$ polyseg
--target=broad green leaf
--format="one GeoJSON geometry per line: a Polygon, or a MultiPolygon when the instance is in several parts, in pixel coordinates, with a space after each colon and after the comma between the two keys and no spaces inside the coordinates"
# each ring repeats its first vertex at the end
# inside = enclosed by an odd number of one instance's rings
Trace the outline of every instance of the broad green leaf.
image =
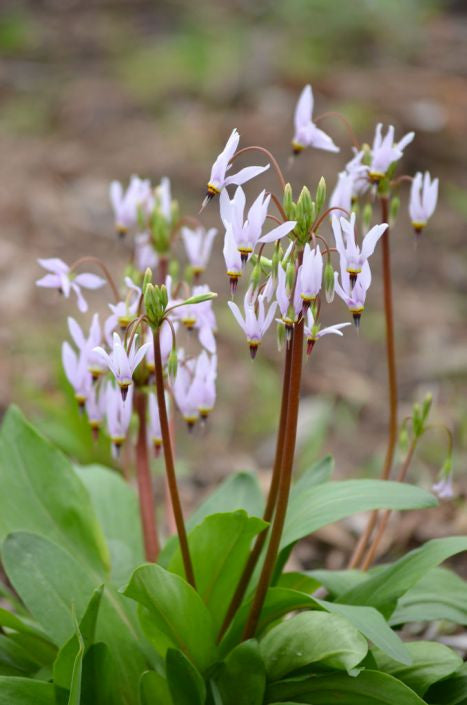
{"type": "Polygon", "coordinates": [[[262,493],[255,475],[247,472],[240,472],[234,475],[231,475],[213,492],[201,504],[198,508],[187,520],[187,528],[191,529],[198,525],[208,516],[217,513],[232,512],[241,509],[245,511],[251,516],[261,516],[263,512],[264,500],[262,493]]]}
{"type": "Polygon", "coordinates": [[[306,572],[311,578],[317,580],[319,584],[325,586],[329,593],[334,597],[338,597],[352,588],[368,579],[368,573],[357,570],[331,570],[318,569],[306,572]]]}
{"type": "Polygon", "coordinates": [[[56,656],[57,650],[56,646],[49,640],[23,633],[10,632],[7,637],[12,641],[17,644],[27,652],[29,657],[42,667],[50,667],[52,664],[56,656]]]}
{"type": "Polygon", "coordinates": [[[425,575],[399,599],[396,609],[391,616],[390,623],[394,625],[404,624],[408,622],[421,621],[448,620],[460,625],[467,625],[467,582],[450,570],[442,568],[435,568],[425,575]]]}
{"type": "Polygon", "coordinates": [[[140,682],[140,705],[174,705],[170,692],[167,679],[155,671],[148,671],[142,674],[140,682]]]}
{"type": "Polygon", "coordinates": [[[206,696],[206,689],[204,681],[200,673],[190,661],[183,652],[178,649],[169,648],[166,657],[166,672],[169,688],[173,702],[177,705],[204,705],[206,696]]]}
{"type": "Polygon", "coordinates": [[[297,572],[286,572],[281,574],[276,584],[276,587],[286,588],[298,591],[303,593],[310,594],[316,590],[322,585],[319,581],[303,573],[297,572]]]}
{"type": "Polygon", "coordinates": [[[61,546],[87,564],[95,571],[103,576],[108,568],[109,562],[108,550],[94,513],[88,493],[76,475],[71,464],[62,453],[36,432],[15,407],[11,407],[5,416],[0,433],[0,485],[2,489],[0,496],[0,543],[10,532],[25,531],[39,534],[61,546]]]}
{"type": "Polygon", "coordinates": [[[257,640],[249,640],[242,643],[230,652],[216,674],[215,678],[223,705],[262,705],[266,683],[266,677],[265,666],[260,654],[257,640]]]}
{"type": "Polygon", "coordinates": [[[26,678],[0,676],[0,705],[55,705],[55,696],[54,687],[52,684],[26,678]]]}
{"type": "MultiPolygon", "coordinates": [[[[269,589],[266,598],[258,628],[258,633],[265,629],[270,623],[290,612],[302,609],[315,609],[322,610],[343,616],[367,638],[393,658],[405,664],[410,663],[410,655],[405,646],[396,633],[391,629],[382,616],[376,609],[363,606],[343,605],[321,600],[299,591],[285,588],[275,587],[269,589]]],[[[251,604],[249,603],[242,606],[233,622],[231,629],[228,631],[221,644],[221,652],[225,653],[232,644],[240,640],[243,629],[251,604]]]]}
{"type": "Polygon", "coordinates": [[[76,560],[62,548],[39,536],[24,532],[18,532],[7,536],[3,545],[3,560],[5,569],[12,584],[29,610],[56,644],[60,646],[70,637],[74,630],[72,611],[73,606],[79,619],[83,615],[94,588],[93,580],[84,573],[76,560]]]}
{"type": "Polygon", "coordinates": [[[98,643],[90,646],[84,656],[82,674],[82,678],[81,697],[83,705],[120,705],[123,697],[123,702],[129,702],[120,688],[120,682],[116,671],[117,665],[111,656],[107,645],[103,643],[98,643]]]}
{"type": "Polygon", "coordinates": [[[91,646],[94,640],[97,618],[102,596],[103,590],[102,586],[94,591],[79,624],[79,628],[61,648],[54,665],[53,672],[55,684],[69,690],[76,659],[78,654],[81,649],[81,641],[83,645],[82,652],[82,659],[86,650],[91,646]]]}
{"type": "Polygon", "coordinates": [[[25,617],[20,617],[6,609],[0,608],[0,626],[8,629],[12,629],[16,632],[23,633],[38,637],[38,638],[47,639],[46,633],[33,623],[29,623],[25,617]]]}
{"type": "Polygon", "coordinates": [[[451,556],[467,550],[467,537],[458,536],[431,540],[419,548],[414,550],[368,579],[344,593],[338,598],[337,603],[358,604],[376,607],[384,616],[388,617],[392,614],[397,600],[418,582],[426,573],[451,556]]]}
{"type": "Polygon", "coordinates": [[[380,613],[375,608],[364,606],[358,606],[328,602],[320,600],[315,600],[329,612],[342,615],[350,622],[370,641],[397,662],[407,664],[411,664],[411,655],[406,645],[399,637],[389,626],[380,613]]]}
{"type": "Polygon", "coordinates": [[[336,669],[351,670],[361,662],[368,650],[367,642],[348,620],[338,615],[316,611],[301,612],[300,614],[272,628],[260,641],[260,652],[266,667],[268,679],[277,680],[290,673],[305,666],[316,663],[336,669]]]}
{"type": "MultiPolygon", "coordinates": [[[[215,490],[209,495],[186,521],[187,530],[193,529],[209,516],[218,513],[225,513],[243,509],[251,516],[261,516],[263,512],[264,500],[262,493],[256,478],[252,473],[242,472],[230,476],[215,490]]],[[[174,536],[167,541],[160,554],[158,561],[163,567],[167,567],[176,551],[178,544],[178,538],[174,536]]]]}
{"type": "Polygon", "coordinates": [[[0,634],[0,675],[5,676],[31,676],[39,671],[40,665],[28,653],[22,646],[6,636],[0,634]]]}
{"type": "Polygon", "coordinates": [[[119,586],[129,579],[132,571],[144,561],[144,554],[140,518],[137,495],[133,488],[114,471],[99,465],[91,465],[76,468],[76,472],[89,493],[93,507],[103,531],[110,551],[113,582],[119,586]]]}
{"type": "Polygon", "coordinates": [[[426,702],[438,705],[466,705],[467,701],[467,663],[464,663],[462,667],[450,677],[431,686],[425,695],[426,702]]]}
{"type": "Polygon", "coordinates": [[[143,628],[147,634],[152,636],[153,646],[164,657],[168,648],[179,648],[201,672],[210,666],[216,657],[215,636],[211,615],[198,594],[185,580],[155,564],[146,564],[136,569],[123,592],[145,608],[140,615],[143,628]]]}
{"type": "MultiPolygon", "coordinates": [[[[64,549],[38,535],[20,532],[7,537],[3,551],[5,568],[15,588],[33,616],[56,643],[61,646],[73,633],[72,604],[79,620],[83,616],[92,593],[101,583],[101,577],[90,569],[88,564],[79,562],[64,549]]],[[[106,643],[115,666],[115,682],[120,691],[121,702],[126,705],[136,703],[137,687],[141,673],[147,669],[147,662],[142,650],[142,639],[127,601],[111,587],[107,586],[104,591],[98,617],[96,640],[106,643]]]]}
{"type": "Polygon", "coordinates": [[[342,673],[333,673],[329,675],[317,676],[306,680],[300,679],[279,682],[271,685],[267,690],[266,703],[282,703],[286,702],[301,703],[307,703],[311,705],[330,705],[335,703],[341,705],[424,705],[424,701],[406,685],[392,676],[377,671],[365,670],[355,677],[342,673]]]}
{"type": "Polygon", "coordinates": [[[337,482],[330,482],[310,487],[298,495],[293,505],[289,505],[281,544],[281,549],[323,527],[359,512],[383,508],[399,510],[417,509],[436,506],[437,501],[432,494],[414,486],[396,482],[386,481],[383,485],[381,480],[349,480],[337,482]]]}
{"type": "MultiPolygon", "coordinates": [[[[189,537],[190,552],[194,567],[197,591],[210,611],[216,632],[220,629],[225,613],[248,557],[253,538],[268,525],[259,518],[249,517],[243,509],[231,513],[215,514],[205,518],[202,523],[190,532],[189,537]]],[[[183,563],[179,549],[169,565],[170,571],[182,576],[184,575],[183,563]]]]}
{"type": "Polygon", "coordinates": [[[412,658],[412,664],[408,666],[403,666],[390,658],[378,649],[371,650],[376,663],[378,670],[391,674],[406,684],[422,697],[430,686],[452,674],[462,666],[462,659],[453,651],[443,644],[426,641],[419,641],[406,644],[412,658]]]}

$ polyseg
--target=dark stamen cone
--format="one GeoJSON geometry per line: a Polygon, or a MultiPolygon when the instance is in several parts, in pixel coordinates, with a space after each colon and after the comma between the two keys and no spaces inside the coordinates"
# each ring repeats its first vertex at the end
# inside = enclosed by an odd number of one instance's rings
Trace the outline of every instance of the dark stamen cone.
{"type": "Polygon", "coordinates": [[[186,422],[189,433],[192,433],[196,424],[196,420],[191,419],[187,419],[186,422]]]}
{"type": "Polygon", "coordinates": [[[354,323],[356,328],[359,329],[360,327],[361,314],[360,312],[356,312],[352,314],[354,323]]]}
{"type": "Polygon", "coordinates": [[[305,316],[307,316],[306,315],[311,303],[311,301],[307,300],[303,300],[302,309],[302,315],[305,316]]]}
{"type": "Polygon", "coordinates": [[[350,283],[353,289],[354,285],[355,286],[357,279],[357,273],[352,272],[350,273],[349,274],[350,283]]]}
{"type": "Polygon", "coordinates": [[[206,194],[201,206],[199,213],[201,213],[212,199],[213,199],[215,194],[212,192],[208,191],[206,194]]]}
{"type": "Polygon", "coordinates": [[[312,351],[316,341],[312,339],[308,339],[307,342],[307,348],[306,352],[308,356],[310,355],[312,351]]]}
{"type": "Polygon", "coordinates": [[[120,458],[122,443],[123,442],[118,441],[114,441],[113,443],[113,447],[115,456],[117,459],[120,458]]]}
{"type": "Polygon", "coordinates": [[[243,251],[241,252],[240,253],[241,261],[244,266],[246,264],[248,259],[248,255],[249,253],[243,251]]]}
{"type": "Polygon", "coordinates": [[[258,345],[252,344],[250,344],[249,347],[250,352],[250,356],[252,360],[255,359],[258,349],[258,345]]]}
{"type": "Polygon", "coordinates": [[[95,425],[91,425],[91,429],[92,435],[94,442],[97,442],[99,438],[99,426],[95,425]]]}
{"type": "Polygon", "coordinates": [[[238,284],[238,277],[231,276],[229,277],[230,287],[230,291],[232,298],[233,298],[237,290],[238,284]]]}
{"type": "Polygon", "coordinates": [[[121,386],[120,388],[122,399],[125,403],[128,393],[128,386],[121,386]]]}
{"type": "Polygon", "coordinates": [[[160,442],[154,442],[153,445],[154,452],[154,456],[155,458],[159,458],[161,453],[162,443],[160,442]]]}

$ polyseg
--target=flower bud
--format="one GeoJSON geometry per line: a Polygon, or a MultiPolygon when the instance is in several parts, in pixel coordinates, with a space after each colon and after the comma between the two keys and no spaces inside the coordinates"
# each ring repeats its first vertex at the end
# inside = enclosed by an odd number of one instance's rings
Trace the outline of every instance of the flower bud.
{"type": "Polygon", "coordinates": [[[295,280],[295,266],[293,262],[289,261],[287,265],[286,272],[286,288],[289,295],[290,295],[293,289],[294,284],[295,280]]]}
{"type": "Polygon", "coordinates": [[[176,347],[172,347],[171,351],[168,357],[167,368],[168,374],[172,382],[175,380],[177,374],[178,366],[178,359],[176,347]]]}
{"type": "Polygon", "coordinates": [[[409,444],[409,434],[406,425],[405,423],[401,429],[399,436],[399,445],[401,449],[405,452],[407,451],[409,444]]]}
{"type": "Polygon", "coordinates": [[[286,331],[285,326],[281,323],[277,323],[276,335],[278,348],[279,352],[282,348],[284,344],[286,337],[286,331]]]}
{"type": "Polygon", "coordinates": [[[272,275],[276,280],[277,276],[278,266],[279,266],[281,258],[281,250],[280,246],[274,248],[274,252],[272,258],[272,267],[271,269],[272,275]]]}
{"type": "Polygon", "coordinates": [[[428,418],[431,409],[432,401],[432,394],[428,393],[422,403],[421,411],[421,415],[422,423],[425,424],[428,418]]]}
{"type": "Polygon", "coordinates": [[[373,211],[371,203],[366,203],[363,209],[362,218],[364,230],[366,233],[370,228],[372,220],[373,212],[373,211]]]}
{"type": "Polygon", "coordinates": [[[252,290],[256,290],[259,286],[261,278],[261,266],[259,261],[258,261],[253,268],[250,279],[250,283],[254,289],[252,290]]]}
{"type": "Polygon", "coordinates": [[[326,196],[326,185],[324,177],[321,177],[317,187],[315,199],[317,213],[320,213],[325,202],[326,196]]]}
{"type": "Polygon", "coordinates": [[[287,183],[284,188],[283,201],[283,207],[288,220],[293,220],[294,218],[295,205],[293,201],[292,187],[291,187],[290,183],[287,183]]]}
{"type": "Polygon", "coordinates": [[[151,283],[152,281],[152,270],[148,267],[145,272],[142,285],[142,289],[143,295],[146,290],[147,285],[151,283]]]}
{"type": "Polygon", "coordinates": [[[400,200],[398,196],[394,196],[391,200],[390,202],[389,213],[389,223],[391,226],[395,223],[398,213],[400,206],[400,200]]]}
{"type": "Polygon", "coordinates": [[[164,311],[168,304],[168,295],[166,287],[164,283],[160,288],[160,300],[161,306],[163,307],[164,311]]]}
{"type": "Polygon", "coordinates": [[[413,406],[412,415],[412,423],[414,436],[417,438],[420,437],[423,432],[423,427],[422,412],[421,407],[419,403],[415,403],[413,406]]]}
{"type": "Polygon", "coordinates": [[[325,266],[323,280],[326,300],[328,303],[332,303],[334,299],[334,293],[335,283],[334,272],[333,267],[329,259],[325,266]]]}

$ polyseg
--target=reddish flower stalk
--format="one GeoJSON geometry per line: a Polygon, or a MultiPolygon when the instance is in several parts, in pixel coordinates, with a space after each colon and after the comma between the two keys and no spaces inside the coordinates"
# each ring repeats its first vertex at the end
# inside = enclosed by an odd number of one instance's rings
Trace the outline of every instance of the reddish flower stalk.
{"type": "MultiPolygon", "coordinates": [[[[398,423],[397,416],[398,409],[397,386],[394,333],[392,294],[392,282],[390,252],[390,232],[388,227],[382,236],[383,284],[384,305],[386,334],[386,348],[389,396],[389,416],[388,441],[385,458],[380,478],[387,481],[391,472],[397,440],[398,423]]],[[[369,520],[352,556],[348,568],[356,568],[361,562],[369,540],[377,521],[378,511],[374,510],[371,514],[369,520]]],[[[382,222],[389,223],[389,199],[385,195],[381,199],[381,208],[382,222]]]]}
{"type": "Polygon", "coordinates": [[[143,392],[135,391],[134,406],[137,413],[139,425],[136,447],[137,482],[145,553],[146,561],[156,562],[159,552],[159,544],[156,524],[153,491],[148,452],[146,416],[147,410],[147,398],[143,392]]]}
{"type": "Polygon", "coordinates": [[[166,473],[173,512],[178,534],[183,564],[187,581],[195,588],[195,578],[191,559],[181,503],[178,490],[173,453],[172,443],[169,424],[165,399],[163,372],[159,332],[159,328],[153,334],[154,348],[156,392],[160,421],[166,473]]]}
{"type": "MultiPolygon", "coordinates": [[[[362,570],[366,571],[370,568],[375,558],[380,543],[382,539],[392,511],[388,509],[384,511],[372,542],[369,548],[365,558],[362,563],[362,570]]],[[[411,442],[405,459],[400,469],[396,480],[399,482],[404,482],[414,454],[419,438],[415,436],[414,437],[411,442]]]]}
{"type": "Polygon", "coordinates": [[[255,634],[267,591],[269,587],[279,550],[282,533],[285,521],[291,484],[296,438],[300,393],[300,389],[303,355],[304,318],[302,318],[293,328],[290,344],[292,348],[291,357],[291,365],[288,408],[280,476],[278,486],[278,493],[274,519],[271,530],[270,541],[249,616],[244,630],[243,639],[249,639],[255,634]]]}
{"type": "MultiPolygon", "coordinates": [[[[263,520],[269,523],[273,515],[276,503],[279,485],[280,470],[281,471],[288,403],[292,348],[289,344],[286,351],[284,367],[280,417],[277,438],[275,455],[270,486],[265,509],[263,515],[263,520]]],[[[236,589],[230,603],[218,637],[219,642],[227,630],[244,597],[269,532],[267,527],[258,535],[248,558],[236,589]]]]}

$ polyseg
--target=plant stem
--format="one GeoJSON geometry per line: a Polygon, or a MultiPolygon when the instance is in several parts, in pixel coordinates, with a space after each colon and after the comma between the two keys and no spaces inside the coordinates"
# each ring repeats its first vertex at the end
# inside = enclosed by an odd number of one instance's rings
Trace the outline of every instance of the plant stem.
{"type": "MultiPolygon", "coordinates": [[[[290,344],[286,349],[283,376],[282,394],[280,416],[276,445],[275,455],[270,486],[267,500],[263,515],[263,520],[269,523],[272,518],[277,498],[282,461],[287,415],[290,380],[292,346],[290,344]]],[[[220,631],[218,637],[218,642],[223,637],[243,599],[254,571],[268,534],[267,526],[257,537],[244,568],[238,584],[230,603],[220,631]]]]}
{"type": "Polygon", "coordinates": [[[140,510],[146,560],[152,562],[156,562],[159,551],[159,543],[157,533],[154,504],[153,491],[148,452],[146,421],[147,403],[146,395],[136,389],[134,399],[134,406],[138,416],[139,426],[136,447],[136,456],[137,480],[140,510]]]}
{"type": "MultiPolygon", "coordinates": [[[[366,556],[362,564],[362,570],[367,570],[372,564],[375,558],[377,550],[385,531],[391,512],[390,508],[383,513],[380,523],[373,539],[372,543],[369,548],[366,556]]],[[[400,469],[396,480],[399,482],[404,482],[409,468],[418,442],[418,438],[414,437],[411,442],[405,459],[400,469]]]]}
{"type": "Polygon", "coordinates": [[[242,148],[236,151],[231,160],[232,163],[236,158],[242,154],[252,151],[258,151],[268,156],[269,160],[270,159],[279,181],[282,191],[284,190],[286,184],[285,179],[279,165],[277,161],[271,152],[267,149],[260,146],[254,145],[242,148]]]}
{"type": "MultiPolygon", "coordinates": [[[[391,472],[397,440],[398,419],[397,377],[396,368],[394,334],[390,248],[390,234],[388,226],[382,237],[383,288],[386,336],[386,349],[389,397],[389,414],[388,441],[385,458],[381,474],[381,480],[387,480],[391,472]]],[[[367,525],[357,545],[348,567],[353,568],[359,565],[377,521],[378,511],[374,510],[371,514],[367,525]]],[[[386,195],[380,198],[382,222],[389,223],[389,200],[386,195]]]]}
{"type": "Polygon", "coordinates": [[[82,264],[89,263],[94,264],[99,267],[105,276],[111,288],[116,302],[119,302],[120,298],[117,287],[113,278],[109,270],[105,264],[100,258],[93,256],[84,256],[75,261],[70,267],[70,272],[72,272],[78,267],[82,264]]]}
{"type": "Polygon", "coordinates": [[[156,329],[153,335],[154,348],[156,392],[160,422],[166,474],[175,522],[179,539],[182,558],[187,581],[195,588],[195,578],[189,550],[188,542],[181,503],[178,491],[170,430],[165,399],[163,371],[160,342],[160,329],[156,329]]]}
{"type": "Polygon", "coordinates": [[[250,613],[245,628],[243,636],[245,640],[254,636],[278,555],[286,514],[291,483],[294,457],[298,416],[303,353],[304,318],[302,318],[293,328],[290,344],[292,348],[291,357],[291,366],[289,388],[289,398],[285,431],[283,453],[278,488],[278,495],[274,519],[271,530],[270,540],[250,613]]]}

